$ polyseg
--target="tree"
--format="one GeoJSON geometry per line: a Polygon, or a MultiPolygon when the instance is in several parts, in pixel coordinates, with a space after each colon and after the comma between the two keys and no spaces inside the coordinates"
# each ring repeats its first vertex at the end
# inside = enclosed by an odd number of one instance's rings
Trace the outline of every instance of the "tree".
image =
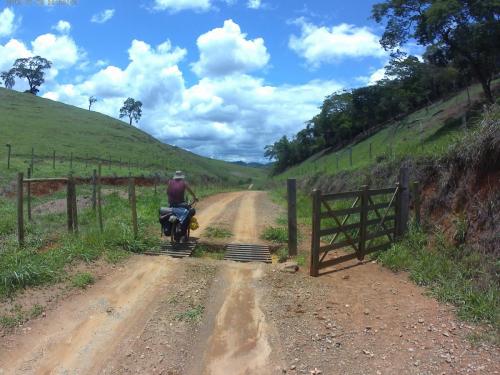
{"type": "Polygon", "coordinates": [[[129,119],[129,124],[132,125],[132,120],[135,120],[136,124],[138,122],[142,115],[142,102],[140,101],[136,101],[136,100],[132,98],[128,98],[128,99],[124,101],[124,106],[120,109],[120,113],[119,118],[128,117],[129,119]]]}
{"type": "Polygon", "coordinates": [[[9,71],[1,73],[5,83],[5,77],[9,79],[8,82],[11,88],[14,84],[14,76],[27,79],[28,83],[30,87],[29,92],[35,95],[39,92],[39,88],[44,82],[44,70],[48,69],[52,66],[51,62],[44,58],[39,56],[24,58],[20,58],[16,60],[12,68],[9,71]]]}
{"type": "Polygon", "coordinates": [[[494,102],[491,87],[491,80],[500,67],[500,0],[386,0],[373,6],[372,13],[373,18],[379,23],[387,20],[386,28],[381,40],[382,46],[387,50],[394,49],[405,44],[409,39],[414,39],[423,46],[434,46],[443,51],[443,55],[450,61],[454,61],[470,71],[481,84],[486,98],[490,103],[494,102]]]}
{"type": "Polygon", "coordinates": [[[3,72],[0,74],[0,78],[3,80],[4,84],[7,89],[12,89],[13,85],[14,87],[15,81],[14,74],[10,71],[6,71],[8,72],[3,72]]]}
{"type": "Polygon", "coordinates": [[[90,96],[88,100],[89,102],[89,112],[91,109],[92,105],[98,101],[98,99],[93,96],[90,96]]]}

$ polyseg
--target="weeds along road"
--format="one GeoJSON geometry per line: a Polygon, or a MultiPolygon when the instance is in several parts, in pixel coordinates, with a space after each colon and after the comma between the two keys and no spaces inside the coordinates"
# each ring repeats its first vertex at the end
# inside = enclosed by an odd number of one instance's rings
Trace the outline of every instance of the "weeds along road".
{"type": "MultiPolygon", "coordinates": [[[[144,352],[138,359],[147,359],[140,365],[143,373],[160,373],[164,368],[177,373],[225,374],[228,369],[234,369],[234,374],[267,373],[273,350],[267,337],[270,332],[259,306],[259,296],[251,283],[262,273],[259,265],[246,265],[228,264],[223,266],[203,265],[201,260],[178,260],[165,257],[135,256],[120,269],[97,283],[85,293],[64,301],[42,321],[33,324],[28,334],[9,337],[0,344],[0,374],[88,374],[136,372],[135,350],[144,352]],[[203,324],[193,324],[190,318],[182,319],[184,312],[194,310],[201,305],[206,312],[203,324]],[[172,301],[176,299],[191,299],[184,294],[192,290],[196,300],[190,300],[185,307],[172,301]],[[143,341],[143,336],[148,330],[148,325],[154,325],[153,339],[143,341]],[[196,326],[212,327],[213,331],[202,329],[197,340],[193,340],[196,326]],[[189,357],[189,349],[196,346],[198,350],[193,362],[189,357]],[[158,356],[148,362],[153,350],[158,350],[158,356]],[[160,347],[153,349],[153,342],[160,347]],[[209,287],[212,283],[213,291],[209,287]]],[[[215,222],[231,225],[234,241],[258,241],[259,228],[255,211],[267,197],[263,192],[235,192],[208,198],[198,210],[199,234],[215,222]]]]}
{"type": "MultiPolygon", "coordinates": [[[[252,263],[247,264],[192,258],[179,260],[166,257],[134,256],[83,293],[66,298],[45,317],[28,323],[20,333],[0,337],[0,374],[61,374],[68,375],[91,374],[240,375],[289,374],[405,374],[500,374],[500,348],[484,343],[475,343],[471,338],[485,330],[457,320],[452,307],[440,303],[428,296],[426,290],[411,283],[404,274],[397,275],[375,263],[354,263],[318,278],[310,278],[305,271],[294,274],[278,271],[276,266],[252,263]]],[[[274,224],[279,213],[265,192],[246,192],[220,194],[207,198],[198,206],[199,234],[210,226],[223,227],[234,233],[231,242],[259,242],[259,234],[265,226],[274,224]]]]}

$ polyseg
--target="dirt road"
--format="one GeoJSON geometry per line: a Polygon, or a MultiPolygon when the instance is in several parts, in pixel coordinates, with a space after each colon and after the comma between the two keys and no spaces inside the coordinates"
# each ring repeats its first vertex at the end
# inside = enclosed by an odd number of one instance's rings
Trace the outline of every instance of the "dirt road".
{"type": "MultiPolygon", "coordinates": [[[[128,372],[123,366],[131,356],[129,350],[135,346],[149,323],[156,318],[154,312],[160,308],[162,302],[170,299],[184,287],[178,282],[194,265],[187,262],[168,258],[135,256],[118,271],[100,281],[87,292],[63,302],[44,319],[32,323],[25,335],[14,335],[2,340],[0,347],[0,374],[88,374],[109,373],[119,369],[128,372]]],[[[215,322],[213,332],[209,332],[209,344],[198,371],[204,374],[223,374],[225,369],[234,368],[236,375],[238,369],[248,367],[242,374],[258,373],[263,374],[270,360],[272,349],[267,336],[269,331],[259,304],[259,297],[251,285],[262,273],[259,267],[230,265],[219,274],[216,303],[208,304],[206,320],[215,322]]],[[[246,242],[258,238],[255,208],[267,199],[265,193],[259,192],[226,193],[209,199],[199,207],[200,233],[225,214],[231,206],[237,206],[232,222],[233,240],[246,242]]],[[[165,358],[165,368],[183,371],[185,358],[174,352],[172,358],[165,358]]],[[[214,272],[202,283],[209,284],[215,276],[214,272]]],[[[174,339],[171,332],[163,337],[174,339]]],[[[200,293],[199,303],[203,302],[204,297],[200,293]]],[[[193,284],[192,277],[187,283],[193,284]]],[[[186,327],[184,335],[189,333],[186,327]]],[[[190,263],[201,262],[194,260],[190,263]]]]}
{"type": "MultiPolygon", "coordinates": [[[[120,267],[101,279],[84,293],[70,297],[60,303],[44,317],[28,323],[20,332],[0,338],[0,374],[111,374],[230,375],[312,374],[411,374],[500,373],[499,348],[482,344],[473,345],[469,337],[477,331],[476,327],[457,321],[450,306],[442,305],[426,295],[426,291],[409,282],[404,274],[396,275],[374,263],[356,264],[319,278],[310,278],[305,273],[293,274],[280,272],[275,265],[245,264],[205,259],[174,259],[163,257],[134,256],[120,267]]],[[[259,234],[266,225],[274,224],[279,212],[264,192],[224,193],[207,198],[198,206],[199,234],[210,226],[223,226],[232,232],[231,242],[260,242],[259,234]]]]}

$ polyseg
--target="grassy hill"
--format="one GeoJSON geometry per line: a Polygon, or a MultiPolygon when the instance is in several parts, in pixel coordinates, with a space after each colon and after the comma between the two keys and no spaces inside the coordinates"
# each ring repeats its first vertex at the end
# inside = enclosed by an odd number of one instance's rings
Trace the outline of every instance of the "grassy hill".
{"type": "MultiPolygon", "coordinates": [[[[473,123],[477,115],[467,107],[468,100],[466,89],[460,93],[448,99],[434,104],[411,114],[400,121],[387,124],[374,134],[358,142],[353,143],[335,152],[324,151],[314,155],[300,164],[290,168],[275,178],[279,180],[290,177],[305,178],[321,175],[335,175],[340,172],[349,171],[365,168],[383,161],[388,161],[407,156],[435,156],[442,155],[448,148],[450,144],[464,133],[463,116],[466,115],[468,125],[473,123]],[[350,149],[352,149],[352,166],[350,158],[350,149]]],[[[474,85],[469,89],[473,107],[476,106],[482,91],[480,85],[474,85]]],[[[500,79],[493,83],[493,87],[500,85],[500,79]]]]}
{"type": "Polygon", "coordinates": [[[35,175],[41,176],[68,175],[71,153],[73,153],[73,170],[76,175],[90,174],[99,159],[112,160],[110,167],[106,164],[104,168],[104,174],[128,175],[128,163],[132,164],[131,173],[145,174],[156,173],[169,174],[178,168],[186,171],[191,180],[199,182],[207,180],[235,184],[247,182],[250,178],[254,181],[262,177],[263,173],[257,169],[202,157],[176,147],[164,144],[141,130],[106,115],[27,94],[0,88],[0,179],[10,179],[18,171],[25,171],[31,161],[32,147],[35,155],[35,175]],[[7,143],[12,145],[12,168],[7,172],[7,143]],[[54,149],[56,153],[56,170],[52,169],[52,157],[54,149]],[[91,163],[85,162],[88,158],[95,160],[91,163]]]}

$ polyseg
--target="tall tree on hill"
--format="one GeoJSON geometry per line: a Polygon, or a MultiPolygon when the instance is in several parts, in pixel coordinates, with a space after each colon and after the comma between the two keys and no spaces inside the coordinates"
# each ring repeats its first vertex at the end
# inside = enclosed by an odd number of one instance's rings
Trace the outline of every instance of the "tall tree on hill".
{"type": "Polygon", "coordinates": [[[12,89],[14,82],[14,76],[27,79],[30,89],[27,91],[35,95],[39,92],[39,87],[45,82],[44,77],[44,70],[51,68],[52,64],[49,60],[39,56],[33,56],[35,57],[24,58],[20,58],[16,60],[12,68],[9,71],[1,73],[7,88],[7,82],[12,89]],[[9,79],[9,82],[5,81],[5,77],[9,79]]]}
{"type": "Polygon", "coordinates": [[[136,101],[136,100],[132,98],[128,98],[124,103],[123,107],[120,109],[120,113],[119,118],[128,117],[129,119],[129,123],[131,126],[134,119],[137,124],[142,115],[142,102],[140,101],[136,101]]]}
{"type": "Polygon", "coordinates": [[[92,105],[98,101],[98,99],[93,96],[90,96],[88,100],[89,102],[89,112],[91,109],[92,105]]]}
{"type": "Polygon", "coordinates": [[[3,72],[0,74],[0,78],[3,80],[4,84],[7,89],[12,89],[13,85],[14,87],[15,81],[14,75],[12,72],[8,71],[7,72],[3,72]]]}
{"type": "Polygon", "coordinates": [[[491,88],[491,82],[494,75],[500,68],[500,0],[386,0],[373,6],[372,13],[373,18],[379,23],[387,20],[386,28],[381,40],[382,46],[387,50],[394,49],[404,44],[410,39],[414,39],[423,46],[434,46],[443,51],[443,56],[449,61],[453,61],[464,68],[470,71],[482,86],[486,99],[493,104],[494,100],[491,88]]]}

